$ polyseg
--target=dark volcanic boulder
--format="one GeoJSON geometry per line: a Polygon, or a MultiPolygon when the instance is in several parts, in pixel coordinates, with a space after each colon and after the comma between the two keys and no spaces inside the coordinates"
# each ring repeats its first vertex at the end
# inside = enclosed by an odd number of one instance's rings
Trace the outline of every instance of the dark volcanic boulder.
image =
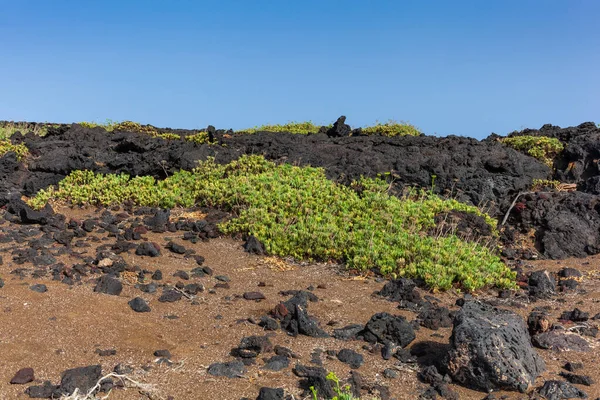
{"type": "Polygon", "coordinates": [[[92,365],[94,366],[81,367],[67,370],[63,372],[60,387],[61,392],[70,396],[77,389],[81,393],[87,393],[91,388],[95,386],[102,376],[102,369],[100,365],[92,365]]]}
{"type": "Polygon", "coordinates": [[[365,341],[372,343],[391,343],[397,346],[405,347],[413,341],[416,337],[413,327],[403,316],[396,316],[383,312],[372,316],[361,333],[365,341]]]}
{"type": "Polygon", "coordinates": [[[328,137],[343,137],[350,136],[352,130],[350,126],[345,123],[346,119],[346,116],[340,116],[336,121],[331,128],[327,132],[328,137]]]}
{"type": "Polygon", "coordinates": [[[544,362],[531,346],[528,332],[525,323],[521,317],[511,311],[497,309],[487,304],[476,301],[469,301],[463,305],[460,311],[456,314],[452,335],[450,339],[451,349],[448,355],[448,371],[455,382],[479,390],[488,391],[497,389],[516,390],[524,392],[533,384],[536,378],[545,368],[544,362]]]}
{"type": "Polygon", "coordinates": [[[558,192],[556,193],[538,193],[525,195],[520,200],[519,212],[513,210],[513,218],[509,221],[525,231],[535,229],[535,246],[544,256],[554,259],[561,259],[572,256],[583,257],[600,253],[600,196],[579,192],[558,192]]]}
{"type": "Polygon", "coordinates": [[[318,322],[308,314],[307,309],[309,299],[314,296],[311,292],[298,291],[289,300],[281,303],[273,309],[271,313],[275,319],[279,320],[282,329],[284,329],[293,336],[300,334],[313,337],[328,337],[329,335],[319,327],[318,322]]]}
{"type": "Polygon", "coordinates": [[[542,395],[544,399],[549,400],[578,399],[587,399],[588,395],[574,386],[567,382],[560,381],[556,380],[549,380],[551,381],[546,381],[539,391],[540,395],[542,395]]]}

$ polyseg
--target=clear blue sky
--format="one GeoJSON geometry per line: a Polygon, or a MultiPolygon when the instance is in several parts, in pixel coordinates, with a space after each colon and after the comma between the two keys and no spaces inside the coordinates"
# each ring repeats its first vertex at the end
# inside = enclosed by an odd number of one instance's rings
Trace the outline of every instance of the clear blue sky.
{"type": "Polygon", "coordinates": [[[59,122],[119,120],[133,120],[160,126],[196,128],[212,124],[221,128],[242,128],[260,124],[304,120],[328,124],[344,113],[353,127],[389,119],[410,121],[429,134],[457,134],[483,138],[493,131],[500,133],[550,123],[564,126],[600,120],[600,0],[475,0],[471,1],[281,0],[197,1],[171,0],[100,0],[0,0],[0,88],[0,119],[59,122]]]}

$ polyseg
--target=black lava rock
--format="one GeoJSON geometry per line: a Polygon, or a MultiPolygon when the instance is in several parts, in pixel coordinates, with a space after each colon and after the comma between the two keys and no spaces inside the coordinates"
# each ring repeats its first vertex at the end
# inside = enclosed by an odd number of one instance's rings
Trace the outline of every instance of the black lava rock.
{"type": "Polygon", "coordinates": [[[448,357],[448,369],[450,374],[455,382],[480,390],[490,391],[496,389],[518,390],[524,392],[533,384],[536,378],[545,368],[545,364],[543,360],[531,346],[526,325],[520,316],[507,310],[496,309],[489,305],[476,301],[469,301],[464,304],[462,308],[456,315],[452,335],[450,339],[451,347],[448,357]]]}
{"type": "Polygon", "coordinates": [[[360,334],[367,341],[371,343],[383,343],[390,342],[401,347],[405,347],[411,343],[416,337],[413,327],[403,316],[395,316],[384,312],[373,315],[366,325],[364,329],[360,334]]]}
{"type": "Polygon", "coordinates": [[[349,349],[341,349],[337,354],[338,360],[349,365],[351,368],[356,369],[362,365],[364,361],[363,356],[353,350],[349,349]]]}
{"type": "Polygon", "coordinates": [[[140,297],[136,297],[128,302],[128,303],[132,310],[139,313],[145,312],[149,312],[152,310],[144,299],[140,297]]]}
{"type": "Polygon", "coordinates": [[[121,282],[117,279],[108,275],[104,275],[99,279],[97,284],[94,289],[94,292],[103,293],[111,295],[118,295],[122,292],[123,286],[121,282]]]}

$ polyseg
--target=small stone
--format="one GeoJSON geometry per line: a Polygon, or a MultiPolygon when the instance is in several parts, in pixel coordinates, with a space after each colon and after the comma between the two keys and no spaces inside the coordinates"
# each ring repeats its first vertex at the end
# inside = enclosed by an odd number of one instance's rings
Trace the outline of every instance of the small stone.
{"type": "Polygon", "coordinates": [[[157,350],[154,352],[154,356],[157,357],[165,358],[169,359],[171,358],[171,354],[169,350],[165,349],[161,349],[163,350],[157,350]]]}
{"type": "Polygon", "coordinates": [[[96,349],[95,352],[97,354],[100,356],[104,357],[107,356],[112,356],[117,354],[117,353],[116,349],[105,349],[107,350],[96,349]]]}
{"type": "Polygon", "coordinates": [[[266,298],[263,293],[256,291],[252,292],[246,292],[243,294],[243,298],[247,300],[261,300],[266,299],[266,298]]]}
{"type": "Polygon", "coordinates": [[[45,284],[35,284],[29,287],[33,291],[40,293],[44,293],[48,290],[45,284]]]}
{"type": "Polygon", "coordinates": [[[364,363],[363,356],[353,350],[349,349],[342,349],[337,353],[337,357],[340,361],[349,365],[353,369],[357,369],[364,363]]]}
{"type": "Polygon", "coordinates": [[[388,379],[393,379],[398,377],[399,375],[398,371],[388,368],[383,371],[383,376],[388,379]]]}
{"type": "Polygon", "coordinates": [[[144,299],[140,297],[136,297],[128,302],[128,303],[132,310],[139,313],[145,312],[149,312],[152,310],[144,299]]]}
{"type": "Polygon", "coordinates": [[[237,378],[242,377],[246,370],[243,362],[235,360],[237,361],[233,361],[222,363],[214,363],[209,366],[207,370],[208,374],[215,376],[224,376],[230,378],[237,378]]]}
{"type": "Polygon", "coordinates": [[[174,290],[170,289],[172,290],[167,290],[163,291],[163,294],[159,297],[158,301],[161,302],[174,302],[178,301],[182,298],[183,294],[178,291],[174,290]]]}
{"type": "Polygon", "coordinates": [[[11,378],[10,384],[25,384],[31,382],[35,379],[34,374],[34,370],[31,368],[23,368],[16,372],[16,373],[12,379],[11,378]]]}
{"type": "Polygon", "coordinates": [[[177,270],[173,275],[175,277],[177,277],[184,280],[189,280],[190,278],[189,274],[185,271],[181,270],[177,270]]]}
{"type": "Polygon", "coordinates": [[[579,369],[582,369],[583,367],[583,363],[577,362],[567,362],[564,366],[563,368],[571,372],[573,372],[579,369]]]}
{"type": "Polygon", "coordinates": [[[570,373],[564,372],[560,372],[560,376],[564,378],[569,382],[573,384],[589,386],[591,386],[594,382],[589,376],[585,375],[581,375],[570,373]]]}
{"type": "Polygon", "coordinates": [[[173,242],[169,242],[166,246],[167,249],[176,254],[184,254],[186,253],[186,249],[184,246],[177,244],[173,242]]]}
{"type": "Polygon", "coordinates": [[[152,280],[161,280],[163,279],[163,275],[161,270],[157,269],[153,274],[151,277],[152,280]]]}
{"type": "Polygon", "coordinates": [[[135,254],[139,256],[145,256],[156,257],[160,255],[160,250],[158,246],[153,243],[149,242],[144,242],[137,246],[137,248],[135,254]]]}
{"type": "Polygon", "coordinates": [[[95,292],[118,296],[122,292],[123,286],[121,282],[117,279],[108,275],[104,275],[99,279],[97,284],[94,289],[94,293],[95,292]]]}
{"type": "Polygon", "coordinates": [[[222,282],[230,282],[230,278],[228,276],[224,275],[219,275],[215,276],[215,279],[222,282]]]}

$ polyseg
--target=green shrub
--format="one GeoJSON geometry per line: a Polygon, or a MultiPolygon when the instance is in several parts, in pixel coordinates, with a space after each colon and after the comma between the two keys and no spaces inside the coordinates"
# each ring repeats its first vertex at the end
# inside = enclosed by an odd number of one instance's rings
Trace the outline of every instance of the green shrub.
{"type": "MultiPolygon", "coordinates": [[[[468,243],[453,235],[432,237],[425,234],[435,228],[435,215],[453,210],[465,211],[483,215],[476,207],[466,205],[452,199],[445,200],[429,192],[416,191],[402,198],[388,195],[388,182],[380,179],[361,179],[349,187],[328,180],[322,168],[277,165],[259,156],[244,156],[228,165],[218,165],[212,159],[202,162],[192,171],[181,171],[162,181],[156,181],[151,177],[129,177],[125,175],[103,175],[85,171],[76,171],[60,182],[58,189],[42,190],[30,203],[33,207],[40,208],[50,199],[62,199],[78,204],[117,204],[129,199],[138,205],[167,207],[200,205],[219,208],[233,213],[234,217],[219,227],[225,233],[246,233],[254,235],[263,243],[270,254],[294,257],[298,259],[344,261],[349,268],[364,270],[376,267],[384,274],[422,278],[432,289],[448,289],[457,284],[470,291],[486,286],[514,287],[514,275],[501,261],[492,249],[481,243],[468,243]]],[[[495,227],[495,221],[486,215],[488,223],[495,227]]]]}
{"type": "Polygon", "coordinates": [[[0,125],[0,140],[4,140],[10,138],[14,133],[19,132],[25,134],[31,132],[37,135],[41,136],[45,136],[47,132],[47,126],[38,124],[31,124],[23,122],[19,123],[7,122],[0,125]]]}
{"type": "Polygon", "coordinates": [[[543,162],[552,168],[554,158],[564,149],[564,145],[557,139],[543,136],[515,136],[501,139],[501,142],[508,146],[525,153],[543,162]]]}
{"type": "Polygon", "coordinates": [[[195,134],[189,135],[185,137],[185,141],[190,141],[199,144],[214,144],[214,143],[210,141],[210,138],[208,132],[206,132],[202,131],[195,134]]]}
{"type": "Polygon", "coordinates": [[[271,132],[287,132],[295,134],[301,134],[318,133],[321,127],[316,125],[309,121],[304,122],[290,122],[286,124],[264,125],[242,130],[238,133],[247,133],[251,134],[262,131],[271,132]]]}
{"type": "Polygon", "coordinates": [[[380,135],[392,137],[395,136],[418,136],[422,133],[414,126],[408,123],[399,123],[391,120],[386,123],[377,123],[376,125],[362,128],[362,133],[369,135],[380,135]]]}
{"type": "Polygon", "coordinates": [[[14,145],[8,140],[0,140],[0,157],[9,152],[15,152],[18,160],[23,160],[29,153],[28,148],[24,144],[20,144],[14,145]]]}

